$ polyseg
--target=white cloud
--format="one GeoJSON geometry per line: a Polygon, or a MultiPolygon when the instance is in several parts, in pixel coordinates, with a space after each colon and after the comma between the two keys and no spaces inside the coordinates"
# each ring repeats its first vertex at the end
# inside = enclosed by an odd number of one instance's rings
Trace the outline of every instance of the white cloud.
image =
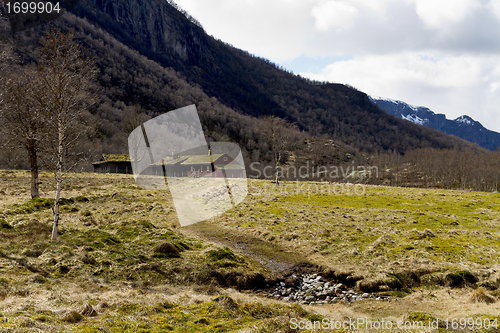
{"type": "Polygon", "coordinates": [[[500,18],[500,0],[490,0],[489,6],[491,11],[499,18],[500,18]]]}
{"type": "Polygon", "coordinates": [[[479,4],[477,0],[414,0],[416,9],[416,12],[426,25],[432,28],[436,28],[445,27],[451,23],[457,22],[465,18],[465,16],[475,8],[479,7],[479,4]]]}
{"type": "Polygon", "coordinates": [[[291,59],[301,54],[304,47],[304,42],[309,31],[313,29],[313,20],[308,14],[315,0],[296,1],[292,0],[190,0],[175,0],[179,5],[200,22],[208,33],[239,48],[275,61],[279,59],[291,59]]]}
{"type": "Polygon", "coordinates": [[[364,0],[352,0],[352,3],[356,5],[359,8],[367,9],[381,17],[384,17],[386,13],[387,5],[390,1],[391,0],[372,0],[368,1],[364,0]]]}
{"type": "Polygon", "coordinates": [[[310,14],[315,18],[315,27],[320,31],[327,31],[331,28],[344,28],[349,26],[358,15],[358,9],[347,2],[332,0],[313,7],[310,14]]]}

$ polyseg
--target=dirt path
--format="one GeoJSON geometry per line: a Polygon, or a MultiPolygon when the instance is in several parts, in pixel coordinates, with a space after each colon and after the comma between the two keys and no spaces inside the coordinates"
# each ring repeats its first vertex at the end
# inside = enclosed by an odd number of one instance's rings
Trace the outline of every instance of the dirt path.
{"type": "Polygon", "coordinates": [[[187,227],[181,228],[181,232],[188,236],[197,237],[209,242],[215,243],[226,246],[243,255],[250,257],[258,262],[268,269],[271,273],[277,277],[286,275],[292,271],[293,267],[307,262],[307,260],[299,254],[289,252],[285,250],[277,245],[235,230],[212,224],[205,222],[191,225],[187,227]]]}

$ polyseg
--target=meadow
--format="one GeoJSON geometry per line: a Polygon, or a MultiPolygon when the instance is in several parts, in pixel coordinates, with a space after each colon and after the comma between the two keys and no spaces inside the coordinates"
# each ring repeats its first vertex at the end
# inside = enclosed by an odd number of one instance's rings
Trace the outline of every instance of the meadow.
{"type": "MultiPolygon", "coordinates": [[[[324,191],[331,184],[282,182],[279,187],[269,181],[249,180],[249,195],[240,205],[218,217],[186,227],[179,226],[169,191],[142,189],[136,186],[132,176],[85,173],[70,174],[64,184],[59,241],[50,242],[52,212],[51,205],[55,191],[52,174],[41,173],[41,199],[29,200],[29,172],[4,170],[0,175],[0,332],[291,332],[290,319],[317,321],[324,318],[341,321],[350,318],[368,318],[372,320],[439,320],[439,331],[446,331],[445,319],[499,319],[500,253],[500,193],[370,186],[344,191],[324,191]],[[350,288],[375,295],[392,296],[389,300],[379,301],[370,299],[349,303],[310,305],[284,302],[267,297],[269,288],[277,282],[289,279],[291,274],[316,273],[333,282],[342,283],[350,288]]],[[[461,331],[493,331],[475,327],[461,331]]]]}

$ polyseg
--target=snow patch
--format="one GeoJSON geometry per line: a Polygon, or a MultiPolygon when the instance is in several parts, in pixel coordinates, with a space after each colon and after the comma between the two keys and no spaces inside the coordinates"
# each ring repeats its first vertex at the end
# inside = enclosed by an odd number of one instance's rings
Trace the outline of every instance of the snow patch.
{"type": "Polygon", "coordinates": [[[474,123],[474,121],[469,117],[464,115],[455,119],[456,122],[465,124],[469,125],[473,125],[474,123]]]}
{"type": "Polygon", "coordinates": [[[423,125],[427,124],[429,121],[429,119],[424,119],[412,114],[407,114],[409,115],[401,115],[401,118],[412,122],[416,124],[423,125]]]}
{"type": "Polygon", "coordinates": [[[376,96],[369,96],[372,101],[385,101],[390,102],[396,104],[405,103],[401,101],[388,98],[376,96]]]}

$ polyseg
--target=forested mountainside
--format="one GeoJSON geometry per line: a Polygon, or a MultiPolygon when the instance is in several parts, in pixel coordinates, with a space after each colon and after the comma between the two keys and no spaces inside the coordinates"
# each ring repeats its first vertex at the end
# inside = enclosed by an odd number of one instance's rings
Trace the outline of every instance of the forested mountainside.
{"type": "Polygon", "coordinates": [[[386,112],[400,118],[441,131],[445,133],[454,135],[463,139],[477,144],[482,147],[490,150],[494,150],[500,147],[500,133],[492,131],[486,128],[479,122],[466,115],[461,116],[455,119],[447,119],[444,114],[437,114],[428,108],[420,106],[418,107],[410,105],[402,101],[385,98],[380,98],[370,97],[371,100],[386,112]]]}
{"type": "Polygon", "coordinates": [[[207,35],[197,22],[193,22],[166,1],[148,0],[112,1],[99,0],[82,0],[73,12],[111,34],[114,38],[167,68],[171,68],[182,74],[191,85],[199,86],[207,96],[216,98],[223,104],[241,114],[256,116],[271,114],[285,118],[298,124],[300,128],[314,135],[326,134],[347,144],[368,152],[389,151],[401,152],[420,147],[450,148],[468,146],[464,142],[437,132],[396,119],[372,104],[366,94],[344,85],[334,84],[317,84],[279,68],[265,59],[258,58],[207,35]]]}

